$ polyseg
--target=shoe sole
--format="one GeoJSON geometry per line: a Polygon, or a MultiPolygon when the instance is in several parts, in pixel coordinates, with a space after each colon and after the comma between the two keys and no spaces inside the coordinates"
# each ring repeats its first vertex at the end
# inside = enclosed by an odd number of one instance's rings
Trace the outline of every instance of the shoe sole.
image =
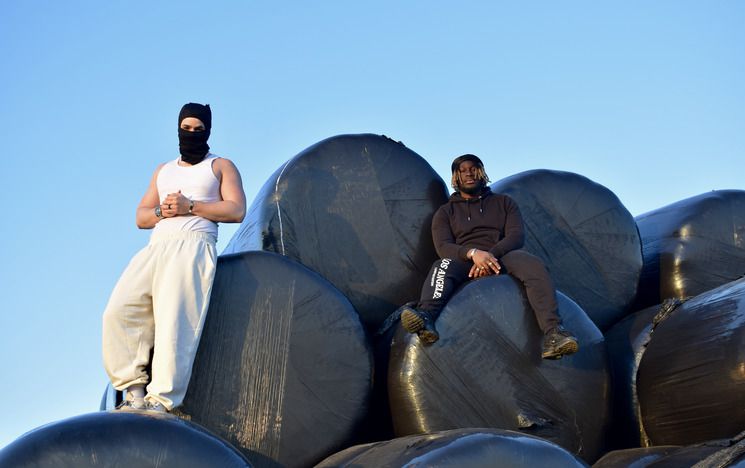
{"type": "Polygon", "coordinates": [[[413,334],[419,332],[424,326],[424,320],[417,314],[412,310],[407,308],[402,311],[401,316],[401,323],[404,329],[408,332],[413,334]]]}
{"type": "Polygon", "coordinates": [[[140,408],[131,406],[122,406],[117,408],[116,407],[115,411],[124,412],[140,412],[147,411],[145,407],[140,408]]]}
{"type": "Polygon", "coordinates": [[[420,340],[421,341],[426,344],[432,344],[439,340],[439,335],[428,330],[423,329],[418,332],[417,333],[420,340]]]}
{"type": "Polygon", "coordinates": [[[164,409],[158,409],[148,408],[144,410],[142,411],[144,411],[151,414],[164,414],[168,413],[168,411],[164,409]]]}
{"type": "Polygon", "coordinates": [[[420,340],[421,341],[426,344],[431,344],[439,340],[439,334],[431,331],[424,328],[425,324],[424,320],[414,311],[412,309],[406,308],[401,314],[401,322],[404,329],[411,334],[417,334],[420,340]]]}
{"type": "Polygon", "coordinates": [[[578,343],[574,340],[568,338],[564,338],[552,351],[542,353],[542,359],[559,359],[563,356],[573,354],[577,352],[579,348],[578,343]]]}

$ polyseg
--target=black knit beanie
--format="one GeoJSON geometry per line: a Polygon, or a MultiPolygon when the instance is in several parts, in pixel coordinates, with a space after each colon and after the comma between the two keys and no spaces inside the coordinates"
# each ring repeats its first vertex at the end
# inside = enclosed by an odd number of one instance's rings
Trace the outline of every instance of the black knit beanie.
{"type": "Polygon", "coordinates": [[[455,173],[459,168],[460,164],[466,161],[470,161],[474,163],[478,167],[482,169],[484,168],[483,162],[476,156],[472,154],[465,154],[455,158],[451,166],[451,173],[455,173]]]}

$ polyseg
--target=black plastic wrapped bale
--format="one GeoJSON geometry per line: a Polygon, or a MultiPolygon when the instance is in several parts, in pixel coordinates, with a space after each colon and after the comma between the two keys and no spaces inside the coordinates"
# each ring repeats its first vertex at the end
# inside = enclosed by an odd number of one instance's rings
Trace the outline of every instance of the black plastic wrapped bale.
{"type": "Polygon", "coordinates": [[[685,447],[675,446],[661,446],[613,451],[605,455],[593,465],[593,468],[677,468],[682,467],[705,468],[745,468],[745,431],[734,438],[709,441],[703,443],[685,447]]]}
{"type": "Polygon", "coordinates": [[[685,447],[676,451],[671,454],[661,458],[649,465],[649,468],[679,468],[683,467],[702,468],[723,468],[727,467],[734,468],[745,468],[745,463],[736,461],[732,464],[720,465],[722,464],[712,464],[705,462],[709,457],[716,454],[717,449],[712,447],[685,447]]]}
{"type": "Polygon", "coordinates": [[[591,466],[594,468],[642,468],[650,466],[656,461],[680,449],[680,446],[655,446],[657,447],[634,448],[629,449],[615,450],[606,454],[591,466]]]}
{"type": "Polygon", "coordinates": [[[624,316],[635,297],[642,266],[641,243],[634,219],[618,198],[608,189],[579,174],[548,170],[530,170],[495,182],[491,186],[493,192],[507,194],[518,203],[525,225],[525,249],[543,259],[551,272],[557,288],[575,300],[599,328],[604,331],[624,316]]]}
{"type": "Polygon", "coordinates": [[[99,410],[104,411],[114,409],[122,402],[122,393],[115,390],[109,382],[106,387],[99,405],[99,410]]]}
{"type": "Polygon", "coordinates": [[[745,275],[745,190],[721,190],[706,193],[680,201],[659,209],[637,216],[636,220],[642,240],[644,264],[639,287],[638,308],[656,304],[667,298],[683,298],[697,295],[739,278],[745,275]]]}
{"type": "Polygon", "coordinates": [[[225,254],[253,250],[264,250],[283,254],[309,267],[331,282],[351,301],[368,330],[373,331],[401,304],[418,296],[421,285],[433,261],[437,258],[431,239],[431,219],[435,210],[447,200],[447,189],[443,181],[425,160],[402,144],[380,135],[361,134],[336,136],[322,141],[304,150],[277,170],[265,184],[253,202],[243,223],[226,247],[225,254]]]}
{"type": "Polygon", "coordinates": [[[710,441],[699,445],[707,448],[712,447],[716,448],[716,451],[710,454],[695,465],[694,468],[719,468],[730,467],[745,468],[745,430],[736,436],[730,439],[710,441]]]}
{"type": "Polygon", "coordinates": [[[660,320],[680,305],[681,301],[669,300],[663,304],[644,309],[626,317],[605,333],[605,339],[611,366],[612,395],[613,399],[612,423],[608,439],[610,448],[617,449],[636,447],[647,447],[651,445],[644,431],[637,391],[637,375],[640,362],[653,333],[656,317],[660,320]]]}
{"type": "Polygon", "coordinates": [[[372,336],[374,359],[374,385],[370,411],[364,425],[364,431],[359,442],[387,440],[394,437],[393,427],[390,409],[387,386],[389,357],[391,344],[400,315],[400,310],[396,310],[386,321],[392,323],[387,328],[385,324],[372,336]]]}
{"type": "Polygon", "coordinates": [[[584,462],[557,445],[543,439],[508,430],[468,428],[437,432],[432,434],[408,436],[388,441],[350,448],[332,456],[317,465],[317,468],[346,467],[367,468],[413,466],[429,466],[433,467],[448,466],[463,468],[496,466],[505,467],[535,467],[578,468],[587,466],[584,462]]]}
{"type": "Polygon", "coordinates": [[[732,457],[728,456],[728,449],[724,448],[720,445],[715,443],[711,444],[703,444],[685,447],[681,447],[647,465],[642,465],[651,468],[679,468],[683,467],[702,468],[745,468],[745,458],[736,454],[732,457]]]}
{"type": "Polygon", "coordinates": [[[0,467],[17,468],[54,468],[117,467],[204,467],[208,466],[231,467],[247,467],[251,465],[238,450],[225,441],[197,425],[166,414],[119,412],[97,412],[74,417],[42,426],[23,435],[0,451],[0,467]]]}
{"type": "Polygon", "coordinates": [[[179,414],[205,426],[240,449],[250,451],[246,456],[256,466],[309,466],[343,447],[352,440],[368,410],[373,370],[372,354],[359,318],[348,300],[327,281],[305,267],[280,255],[266,252],[249,252],[241,254],[220,256],[209,310],[185,400],[179,414]],[[253,456],[256,452],[263,455],[261,459],[253,456]]]}
{"type": "Polygon", "coordinates": [[[680,305],[663,321],[658,324],[643,356],[638,370],[637,389],[644,428],[651,442],[657,445],[687,445],[707,440],[732,437],[745,428],[745,279],[741,279],[697,296],[680,305]]]}
{"type": "Polygon", "coordinates": [[[575,302],[558,292],[559,312],[566,327],[574,333],[580,344],[579,352],[558,360],[541,360],[542,335],[522,289],[513,278],[505,275],[489,277],[470,282],[453,295],[436,322],[441,339],[431,346],[423,345],[415,335],[407,334],[399,326],[391,348],[388,386],[394,429],[398,436],[469,427],[489,427],[519,431],[547,439],[591,462],[602,452],[609,410],[609,372],[603,335],[575,302]]]}

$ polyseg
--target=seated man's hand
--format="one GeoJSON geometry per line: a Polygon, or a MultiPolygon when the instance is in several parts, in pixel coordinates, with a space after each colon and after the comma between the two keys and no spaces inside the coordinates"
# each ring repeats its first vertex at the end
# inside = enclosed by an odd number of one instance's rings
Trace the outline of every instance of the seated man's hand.
{"type": "Polygon", "coordinates": [[[474,265],[473,264],[469,273],[469,278],[479,278],[485,276],[487,276],[493,273],[491,270],[483,269],[474,265]]]}
{"type": "Polygon", "coordinates": [[[497,275],[500,274],[501,267],[498,261],[490,252],[479,250],[475,250],[471,257],[473,264],[469,273],[469,278],[476,278],[493,274],[497,275]]]}

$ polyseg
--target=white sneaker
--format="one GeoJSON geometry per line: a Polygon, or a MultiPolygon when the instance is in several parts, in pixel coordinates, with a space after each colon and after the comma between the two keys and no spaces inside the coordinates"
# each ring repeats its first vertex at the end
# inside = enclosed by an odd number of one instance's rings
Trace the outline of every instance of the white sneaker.
{"type": "Polygon", "coordinates": [[[145,411],[161,413],[167,413],[168,411],[166,407],[162,404],[159,402],[153,402],[147,401],[146,404],[145,411]]]}
{"type": "Polygon", "coordinates": [[[147,402],[142,398],[135,398],[131,393],[127,393],[124,400],[120,405],[116,407],[116,410],[125,411],[139,411],[146,410],[147,406],[147,402]]]}

